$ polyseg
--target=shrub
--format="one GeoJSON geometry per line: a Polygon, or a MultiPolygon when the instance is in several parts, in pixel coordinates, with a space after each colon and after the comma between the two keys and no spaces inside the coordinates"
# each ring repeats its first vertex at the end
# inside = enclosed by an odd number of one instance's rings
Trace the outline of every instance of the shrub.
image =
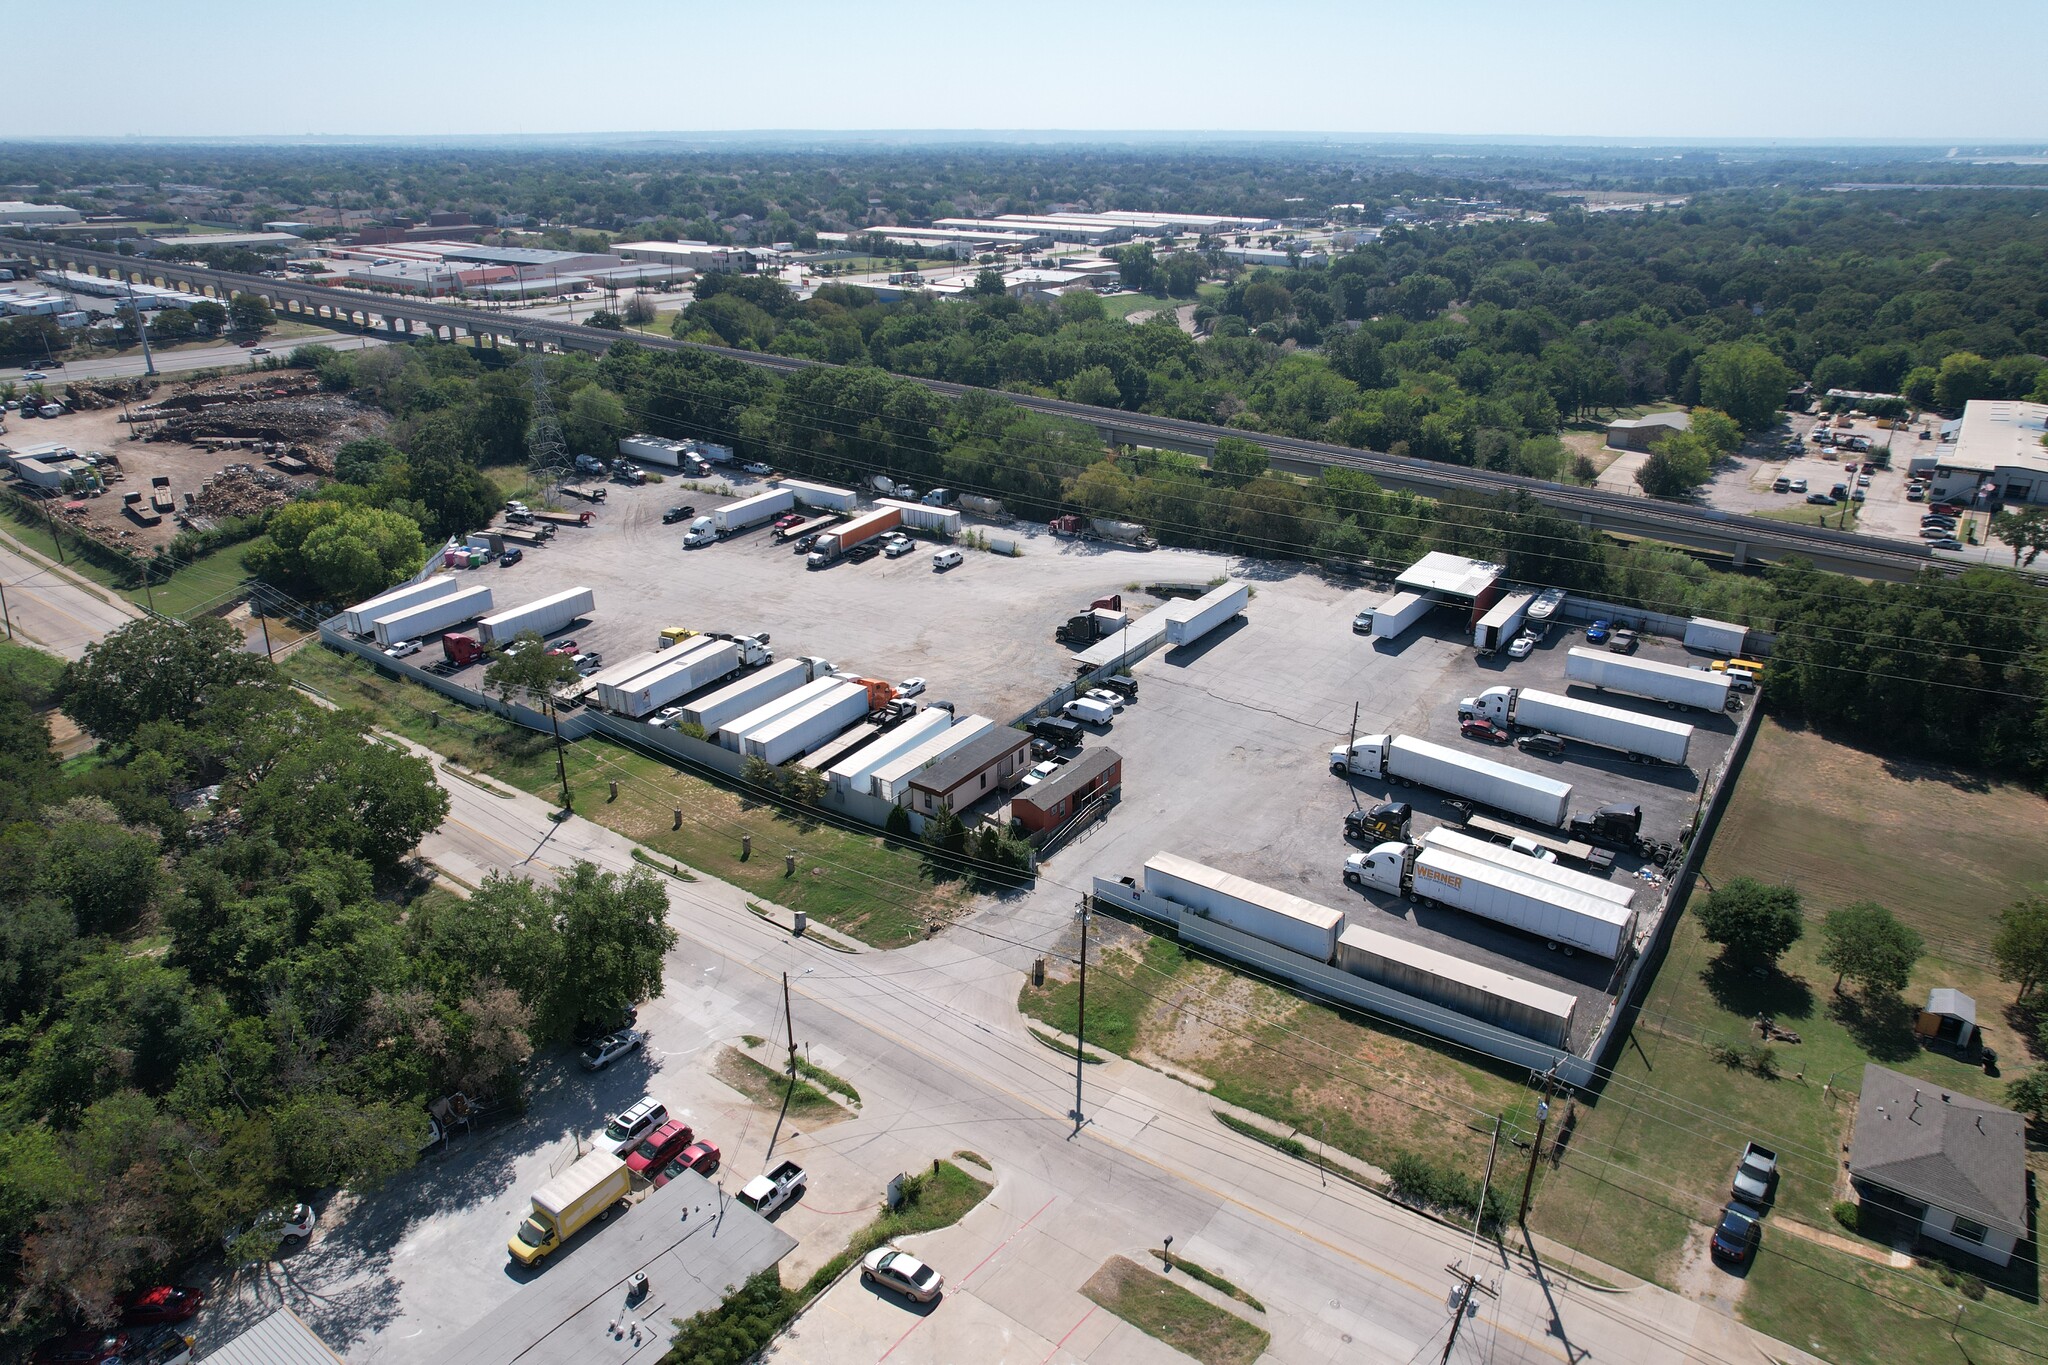
{"type": "Polygon", "coordinates": [[[1831,1211],[1836,1222],[1850,1233],[1860,1233],[1860,1206],[1856,1201],[1842,1200],[1834,1203],[1831,1211]]]}
{"type": "MultiPolygon", "coordinates": [[[[1469,1216],[1479,1209],[1481,1183],[1463,1172],[1436,1163],[1417,1154],[1403,1152],[1388,1164],[1391,1194],[1404,1202],[1445,1213],[1469,1216]]],[[[1498,1189],[1487,1188],[1485,1196],[1485,1206],[1481,1219],[1482,1227],[1496,1229],[1505,1221],[1505,1205],[1498,1189]]]]}

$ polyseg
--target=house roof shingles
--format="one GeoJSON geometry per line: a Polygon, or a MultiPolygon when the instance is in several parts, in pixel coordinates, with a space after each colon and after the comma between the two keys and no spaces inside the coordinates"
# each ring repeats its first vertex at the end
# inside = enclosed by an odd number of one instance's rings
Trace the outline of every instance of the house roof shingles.
{"type": "Polygon", "coordinates": [[[910,779],[909,786],[942,795],[994,764],[1013,751],[1028,746],[1030,736],[1024,732],[1000,726],[962,746],[910,779]]]}
{"type": "Polygon", "coordinates": [[[1089,749],[1035,786],[1019,793],[1018,798],[1041,810],[1048,810],[1121,762],[1121,757],[1113,748],[1089,749]]]}
{"type": "Polygon", "coordinates": [[[1975,1220],[2022,1239],[2026,1237],[2026,1150],[2023,1118],[2012,1111],[1870,1063],[1865,1068],[1851,1148],[1850,1173],[1855,1177],[1975,1220]]]}

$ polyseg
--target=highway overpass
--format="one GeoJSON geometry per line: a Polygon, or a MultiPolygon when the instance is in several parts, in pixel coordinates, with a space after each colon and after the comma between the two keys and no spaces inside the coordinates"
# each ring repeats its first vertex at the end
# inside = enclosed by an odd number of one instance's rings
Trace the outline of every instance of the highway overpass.
{"type": "MultiPolygon", "coordinates": [[[[1955,568],[1920,544],[1779,522],[1686,505],[1275,435],[1007,392],[1001,396],[1023,407],[1092,425],[1107,442],[1208,455],[1220,437],[1238,435],[1265,447],[1276,470],[1314,476],[1331,467],[1357,468],[1385,487],[1435,498],[1458,493],[1487,497],[1507,490],[1524,490],[1538,502],[1592,530],[1686,547],[1739,566],[1797,555],[1823,569],[1879,580],[1908,581],[1926,567],[1955,568]]],[[[706,352],[785,373],[823,363],[679,341],[639,332],[616,332],[398,295],[378,294],[190,266],[17,238],[0,238],[0,251],[46,269],[67,269],[223,297],[241,291],[261,296],[281,315],[409,337],[470,341],[478,347],[539,342],[562,350],[602,353],[621,340],[659,350],[706,352]]],[[[910,377],[932,391],[952,397],[974,392],[973,387],[910,377]]]]}

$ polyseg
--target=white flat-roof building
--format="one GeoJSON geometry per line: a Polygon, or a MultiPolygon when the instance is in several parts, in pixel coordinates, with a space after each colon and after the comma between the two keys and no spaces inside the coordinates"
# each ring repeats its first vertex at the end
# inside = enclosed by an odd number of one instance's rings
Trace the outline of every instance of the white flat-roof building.
{"type": "Polygon", "coordinates": [[[409,260],[351,265],[342,278],[346,283],[362,287],[436,296],[467,290],[481,289],[496,282],[517,280],[512,268],[499,266],[458,265],[453,263],[409,260]]]}
{"type": "Polygon", "coordinates": [[[1041,217],[1006,215],[994,219],[950,218],[935,220],[933,226],[938,229],[967,232],[1004,233],[1047,243],[1059,241],[1096,245],[1126,240],[1137,232],[1128,224],[1107,223],[1047,216],[1041,217]]]}
{"type": "Polygon", "coordinates": [[[614,244],[614,251],[626,262],[645,262],[687,267],[701,272],[739,272],[747,269],[754,258],[745,249],[701,242],[640,241],[614,244]]]}
{"type": "Polygon", "coordinates": [[[157,249],[201,248],[283,248],[288,251],[309,246],[303,237],[287,231],[265,231],[260,232],[176,235],[149,239],[157,249]]]}
{"type": "Polygon", "coordinates": [[[1495,586],[1505,571],[1503,566],[1443,552],[1429,552],[1396,578],[1397,587],[1408,591],[1475,600],[1484,596],[1495,586]]]}
{"type": "Polygon", "coordinates": [[[443,260],[511,268],[522,279],[536,279],[585,273],[624,264],[624,259],[619,254],[564,251],[529,247],[496,247],[467,244],[458,244],[443,248],[443,260]]]}
{"type": "Polygon", "coordinates": [[[1938,455],[1929,489],[1929,501],[1955,501],[1980,509],[1998,501],[2010,504],[2048,504],[2048,448],[2041,443],[2048,430],[2048,404],[2006,400],[1973,400],[1967,403],[1952,444],[1938,455]]]}
{"type": "Polygon", "coordinates": [[[1324,251],[1308,247],[1298,247],[1292,253],[1283,247],[1243,246],[1226,246],[1217,248],[1217,254],[1246,266],[1267,266],[1284,268],[1319,266],[1327,263],[1329,255],[1324,251]]]}
{"type": "Polygon", "coordinates": [[[35,203],[23,201],[0,201],[0,225],[25,225],[70,224],[81,222],[82,216],[78,210],[60,205],[35,203]]]}

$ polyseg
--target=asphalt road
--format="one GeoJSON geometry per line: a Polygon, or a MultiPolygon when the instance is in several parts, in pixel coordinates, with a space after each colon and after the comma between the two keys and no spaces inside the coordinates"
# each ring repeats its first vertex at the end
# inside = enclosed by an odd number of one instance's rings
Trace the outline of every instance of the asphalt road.
{"type": "Polygon", "coordinates": [[[10,539],[0,537],[0,593],[5,599],[7,636],[75,661],[82,656],[87,646],[142,613],[109,591],[85,583],[10,539]]]}

